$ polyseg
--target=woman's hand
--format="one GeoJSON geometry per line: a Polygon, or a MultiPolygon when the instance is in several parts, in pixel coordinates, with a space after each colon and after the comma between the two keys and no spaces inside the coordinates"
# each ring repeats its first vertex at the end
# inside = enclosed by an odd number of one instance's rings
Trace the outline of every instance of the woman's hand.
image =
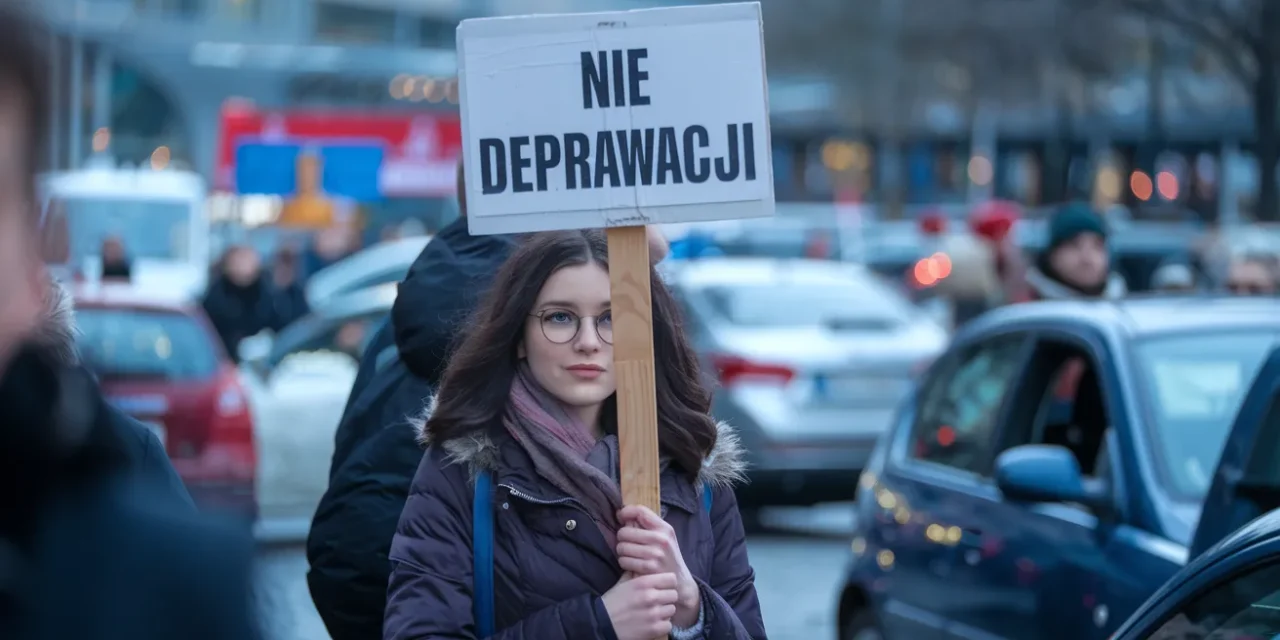
{"type": "Polygon", "coordinates": [[[696,624],[700,612],[701,598],[699,587],[689,571],[681,553],[675,532],[669,524],[646,506],[627,506],[619,511],[618,518],[624,525],[617,534],[617,553],[620,567],[625,571],[639,575],[672,574],[677,578],[677,595],[676,610],[672,622],[676,627],[687,628],[696,624]]]}
{"type": "Polygon", "coordinates": [[[676,588],[678,582],[675,575],[668,573],[637,576],[627,571],[617,584],[601,597],[618,640],[650,640],[668,636],[672,628],[672,618],[676,610],[677,593],[676,588]]]}

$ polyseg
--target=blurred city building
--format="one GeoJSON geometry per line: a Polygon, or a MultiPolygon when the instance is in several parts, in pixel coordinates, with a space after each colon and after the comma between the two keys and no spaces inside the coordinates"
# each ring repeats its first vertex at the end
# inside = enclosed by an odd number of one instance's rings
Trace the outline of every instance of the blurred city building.
{"type": "MultiPolygon", "coordinates": [[[[1187,212],[1205,217],[1255,208],[1260,174],[1251,156],[1257,141],[1255,97],[1241,73],[1248,64],[1222,54],[1232,48],[1192,34],[1170,22],[1121,11],[1103,0],[764,0],[775,175],[780,200],[892,204],[900,214],[915,206],[959,204],[994,197],[1036,207],[1083,196],[1105,207],[1187,212]]],[[[61,108],[52,154],[55,168],[73,168],[99,146],[132,163],[193,168],[220,190],[227,189],[226,112],[252,110],[268,120],[254,135],[265,135],[273,118],[287,120],[318,110],[401,118],[405,132],[423,131],[422,118],[456,118],[456,22],[471,16],[635,8],[675,4],[652,0],[44,0],[60,38],[54,70],[61,108]]],[[[432,179],[384,170],[383,180],[426,184],[419,194],[390,191],[378,207],[393,219],[428,209],[447,217],[432,179]]],[[[443,138],[403,133],[386,138],[406,148],[443,138]]]]}

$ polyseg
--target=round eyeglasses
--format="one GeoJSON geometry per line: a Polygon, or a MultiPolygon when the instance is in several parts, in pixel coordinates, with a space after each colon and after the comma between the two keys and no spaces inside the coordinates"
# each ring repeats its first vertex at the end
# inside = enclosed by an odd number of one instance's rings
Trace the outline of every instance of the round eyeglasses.
{"type": "Polygon", "coordinates": [[[539,323],[544,336],[549,341],[556,344],[566,344],[578,337],[583,320],[590,319],[600,340],[606,344],[612,345],[613,334],[611,311],[606,311],[596,316],[580,316],[570,311],[564,310],[546,310],[530,315],[539,319],[539,323]]]}

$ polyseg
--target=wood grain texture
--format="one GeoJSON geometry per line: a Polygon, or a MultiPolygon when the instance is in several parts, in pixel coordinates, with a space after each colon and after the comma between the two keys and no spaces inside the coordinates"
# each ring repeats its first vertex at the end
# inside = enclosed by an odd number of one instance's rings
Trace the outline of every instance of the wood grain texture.
{"type": "Polygon", "coordinates": [[[659,485],[659,469],[650,276],[649,248],[644,227],[621,227],[607,230],[610,270],[612,315],[614,327],[614,367],[617,388],[618,428],[622,498],[626,505],[640,504],[660,512],[659,485]]]}

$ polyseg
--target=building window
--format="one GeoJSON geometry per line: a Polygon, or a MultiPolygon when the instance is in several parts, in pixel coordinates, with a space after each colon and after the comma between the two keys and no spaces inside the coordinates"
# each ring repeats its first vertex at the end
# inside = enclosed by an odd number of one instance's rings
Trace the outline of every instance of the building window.
{"type": "Polygon", "coordinates": [[[316,5],[316,34],[318,40],[337,43],[368,44],[389,44],[395,42],[396,32],[396,18],[394,13],[390,11],[321,2],[316,5]]]}

